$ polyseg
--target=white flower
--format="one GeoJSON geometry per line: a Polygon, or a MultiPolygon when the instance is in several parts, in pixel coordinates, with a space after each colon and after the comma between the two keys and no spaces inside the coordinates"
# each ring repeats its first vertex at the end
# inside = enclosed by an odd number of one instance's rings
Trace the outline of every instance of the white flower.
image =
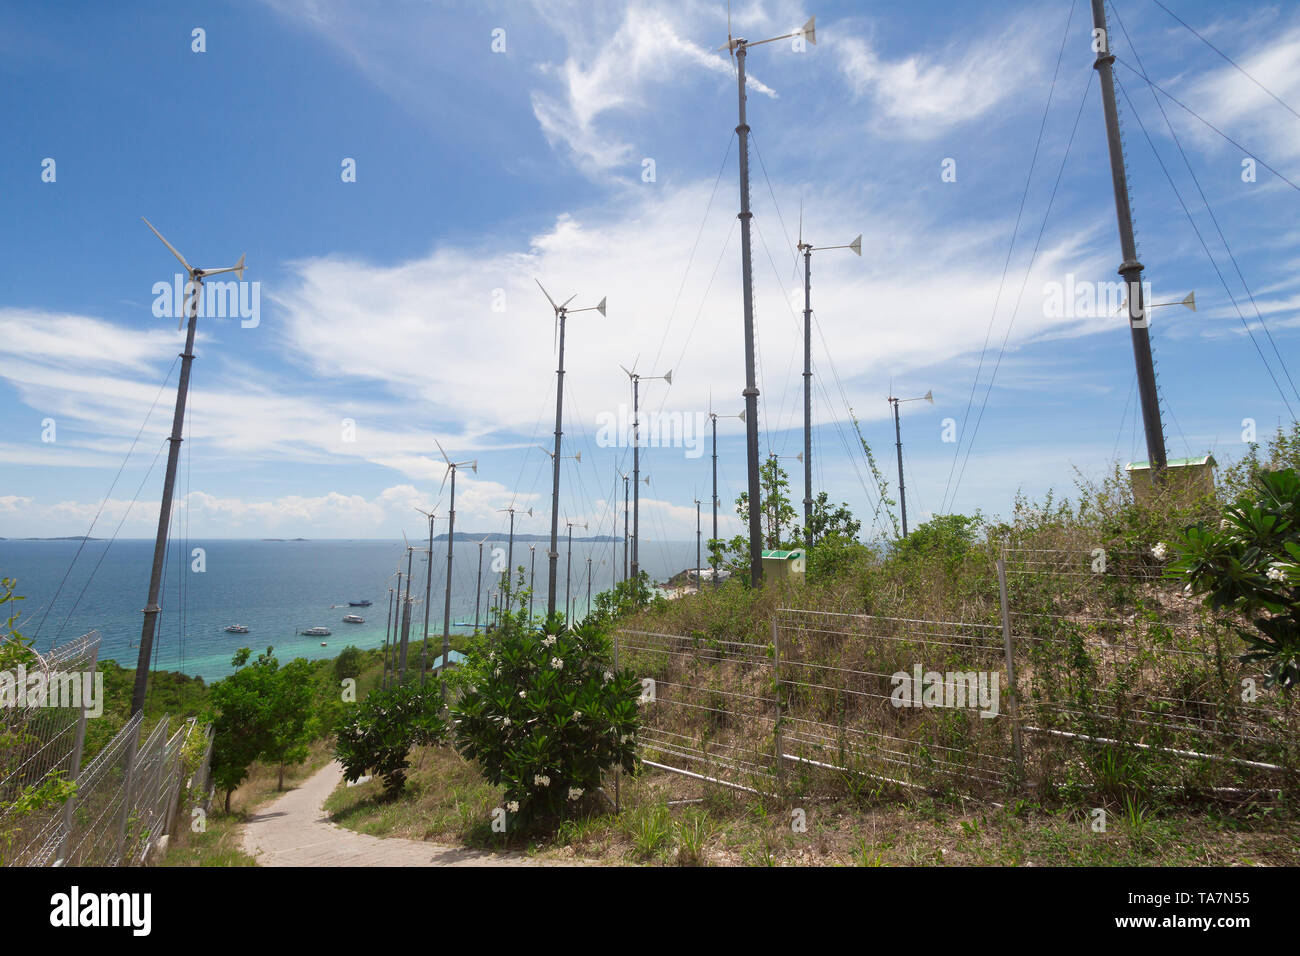
{"type": "Polygon", "coordinates": [[[609,682],[613,680],[613,672],[606,670],[603,675],[604,682],[609,682]]]}
{"type": "Polygon", "coordinates": [[[556,638],[553,636],[543,639],[542,644],[545,647],[549,647],[553,646],[556,642],[556,638]]]}
{"type": "Polygon", "coordinates": [[[582,716],[582,712],[576,709],[573,714],[574,719],[580,719],[582,716]]]}
{"type": "Polygon", "coordinates": [[[1227,531],[1232,527],[1232,523],[1227,519],[1225,518],[1220,520],[1219,527],[1221,531],[1227,531]]]}
{"type": "Polygon", "coordinates": [[[534,775],[534,785],[544,787],[549,786],[550,782],[549,776],[539,775],[534,775]]]}
{"type": "Polygon", "coordinates": [[[507,727],[511,726],[511,722],[510,718],[506,717],[503,720],[503,727],[507,727]]]}
{"type": "Polygon", "coordinates": [[[521,690],[522,691],[519,691],[518,695],[521,699],[525,697],[525,691],[521,690]]]}
{"type": "Polygon", "coordinates": [[[551,666],[557,669],[563,669],[564,664],[563,660],[557,657],[552,657],[550,661],[551,666]]]}
{"type": "Polygon", "coordinates": [[[583,795],[584,791],[582,788],[570,787],[568,793],[568,798],[570,801],[579,799],[583,795]]]}
{"type": "Polygon", "coordinates": [[[1268,569],[1266,576],[1269,580],[1279,582],[1283,581],[1286,575],[1281,565],[1275,564],[1268,569]]]}
{"type": "Polygon", "coordinates": [[[500,677],[501,673],[501,669],[502,668],[498,667],[494,669],[494,676],[500,677]]]}
{"type": "Polygon", "coordinates": [[[1160,542],[1151,549],[1151,554],[1158,560],[1164,561],[1167,554],[1167,550],[1164,543],[1160,542]]]}
{"type": "Polygon", "coordinates": [[[519,805],[518,801],[508,801],[506,808],[510,813],[517,813],[519,810],[519,805]]]}

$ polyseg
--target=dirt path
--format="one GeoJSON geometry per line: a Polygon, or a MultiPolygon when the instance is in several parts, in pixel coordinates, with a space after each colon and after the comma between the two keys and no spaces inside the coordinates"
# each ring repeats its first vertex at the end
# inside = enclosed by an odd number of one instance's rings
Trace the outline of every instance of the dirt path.
{"type": "Polygon", "coordinates": [[[399,838],[379,838],[342,828],[330,822],[322,805],[343,778],[343,767],[337,762],[332,762],[297,788],[287,792],[253,816],[243,830],[243,849],[263,866],[414,866],[533,866],[550,865],[519,854],[505,854],[451,847],[399,838]]]}

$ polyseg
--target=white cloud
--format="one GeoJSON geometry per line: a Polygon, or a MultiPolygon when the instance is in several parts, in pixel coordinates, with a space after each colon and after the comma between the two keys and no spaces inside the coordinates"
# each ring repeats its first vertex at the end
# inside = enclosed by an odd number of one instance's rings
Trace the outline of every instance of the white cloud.
{"type": "Polygon", "coordinates": [[[940,136],[957,126],[985,117],[996,107],[1008,102],[1017,91],[1034,87],[1043,67],[1043,49],[1058,50],[1060,25],[1052,24],[1050,30],[1039,15],[1022,15],[997,32],[984,33],[961,44],[953,41],[934,53],[912,53],[892,59],[880,52],[870,39],[858,35],[828,31],[824,44],[834,55],[839,69],[855,99],[869,99],[877,110],[871,121],[895,136],[929,138],[940,136]]]}
{"type": "MultiPolygon", "coordinates": [[[[558,78],[560,91],[533,90],[531,97],[534,114],[552,147],[565,146],[577,164],[588,172],[599,173],[634,162],[635,147],[598,121],[608,114],[643,114],[663,107],[661,102],[651,101],[650,94],[660,101],[668,87],[681,84],[682,77],[701,71],[733,77],[733,68],[726,54],[718,54],[683,38],[676,22],[666,12],[633,5],[626,9],[622,23],[613,35],[585,45],[595,50],[589,57],[575,49],[583,45],[571,37],[569,55],[562,65],[543,65],[542,74],[558,78]]],[[[746,86],[755,91],[774,98],[775,91],[750,75],[746,86]]]]}

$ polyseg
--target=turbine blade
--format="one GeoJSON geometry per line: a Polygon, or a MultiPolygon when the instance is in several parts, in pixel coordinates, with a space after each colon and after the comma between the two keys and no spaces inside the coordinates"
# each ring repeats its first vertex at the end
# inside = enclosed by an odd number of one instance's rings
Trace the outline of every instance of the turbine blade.
{"type": "Polygon", "coordinates": [[[141,217],[150,230],[162,241],[188,272],[192,274],[193,270],[183,257],[168,240],[159,233],[146,218],[141,217]]]}
{"type": "Polygon", "coordinates": [[[435,437],[435,445],[437,446],[440,453],[449,466],[452,464],[451,461],[435,437]]]}
{"type": "Polygon", "coordinates": [[[558,310],[558,308],[553,300],[541,284],[539,280],[535,279],[535,281],[552,307],[554,309],[558,310]]]}

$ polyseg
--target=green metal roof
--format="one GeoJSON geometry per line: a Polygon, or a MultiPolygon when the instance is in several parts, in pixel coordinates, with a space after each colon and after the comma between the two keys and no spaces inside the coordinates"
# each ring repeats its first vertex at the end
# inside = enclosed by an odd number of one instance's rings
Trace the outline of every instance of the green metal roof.
{"type": "MultiPolygon", "coordinates": [[[[1206,465],[1216,467],[1217,463],[1211,454],[1199,457],[1189,458],[1167,459],[1167,467],[1173,467],[1202,466],[1206,465]]],[[[1150,461],[1140,461],[1126,464],[1126,471],[1150,470],[1150,461]]]]}
{"type": "Polygon", "coordinates": [[[788,550],[770,550],[764,549],[762,552],[762,558],[768,558],[780,560],[792,560],[804,556],[804,552],[802,549],[788,550]]]}

